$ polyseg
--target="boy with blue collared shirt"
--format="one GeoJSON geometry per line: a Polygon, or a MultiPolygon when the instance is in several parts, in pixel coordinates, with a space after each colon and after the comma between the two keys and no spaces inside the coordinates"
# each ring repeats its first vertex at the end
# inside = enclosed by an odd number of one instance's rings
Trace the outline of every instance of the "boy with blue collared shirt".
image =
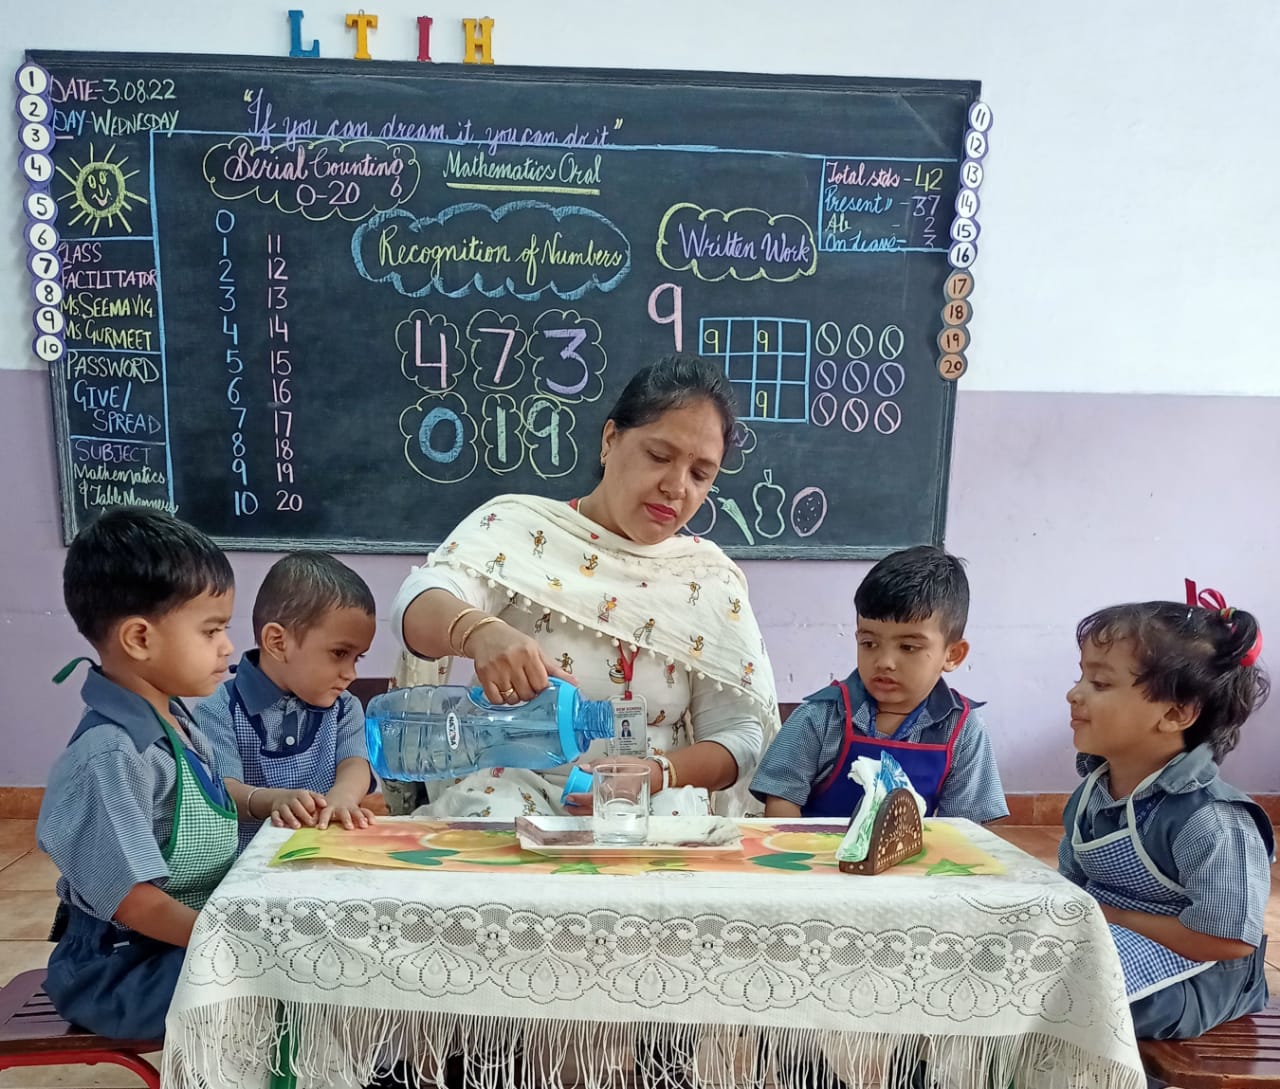
{"type": "Polygon", "coordinates": [[[275,826],[324,828],[334,821],[349,829],[368,826],[374,815],[360,804],[375,783],[367,756],[363,711],[359,701],[345,690],[356,677],[356,663],[368,650],[375,632],[375,602],[367,585],[357,573],[325,552],[299,551],[281,558],[268,572],[255,601],[252,620],[258,648],[244,654],[232,678],[196,708],[197,721],[213,743],[217,769],[248,822],[241,830],[241,850],[255,836],[261,820],[269,816],[275,826]]]}
{"type": "Polygon", "coordinates": [[[963,817],[983,823],[1009,816],[1000,777],[977,704],[949,688],[941,676],[957,668],[969,652],[963,636],[970,597],[961,561],[935,546],[918,546],[886,556],[871,569],[854,596],[857,613],[857,670],[809,697],[787,720],[761,760],[750,791],[766,803],[766,816],[850,818],[862,795],[862,788],[847,777],[855,758],[892,752],[926,802],[929,815],[963,817]]]}
{"type": "MultiPolygon", "coordinates": [[[[236,811],[212,768],[212,750],[177,695],[207,696],[225,674],[232,647],[226,633],[234,597],[234,575],[224,555],[204,534],[160,511],[124,508],[110,511],[80,531],[68,549],[63,575],[65,604],[80,633],[94,646],[102,665],[92,667],[81,690],[86,709],[68,745],[53,766],[39,816],[36,839],[58,867],[60,904],[45,988],[60,1016],[108,1038],[159,1039],[198,911],[236,858],[236,811]]],[[[77,663],[73,662],[54,679],[64,681],[77,663]]]]}

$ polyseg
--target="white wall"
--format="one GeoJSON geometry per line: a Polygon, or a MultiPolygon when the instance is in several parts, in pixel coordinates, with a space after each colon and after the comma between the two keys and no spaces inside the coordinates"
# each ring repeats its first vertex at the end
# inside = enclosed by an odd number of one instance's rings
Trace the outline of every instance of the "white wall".
{"type": "MultiPolygon", "coordinates": [[[[911,0],[780,4],[766,0],[655,0],[606,4],[574,0],[486,0],[482,8],[417,0],[361,0],[382,21],[370,44],[377,59],[414,59],[418,14],[436,18],[433,54],[440,61],[460,61],[462,16],[495,17],[495,55],[504,64],[649,67],[981,79],[996,118],[983,200],[968,389],[1280,395],[1270,315],[1280,295],[1274,248],[1280,237],[1280,97],[1275,76],[1280,34],[1280,6],[1267,0],[1220,0],[1216,3],[1084,0],[1073,5],[985,0],[949,4],[911,0]]],[[[0,68],[15,71],[23,48],[118,50],[287,55],[289,41],[286,3],[56,0],[41,7],[22,0],[0,0],[0,68]]],[[[0,368],[34,367],[25,273],[16,115],[4,107],[0,143],[11,150],[13,166],[0,170],[4,255],[0,260],[0,368]]],[[[306,11],[305,37],[319,39],[326,57],[349,57],[355,48],[339,0],[293,0],[306,11]]]]}

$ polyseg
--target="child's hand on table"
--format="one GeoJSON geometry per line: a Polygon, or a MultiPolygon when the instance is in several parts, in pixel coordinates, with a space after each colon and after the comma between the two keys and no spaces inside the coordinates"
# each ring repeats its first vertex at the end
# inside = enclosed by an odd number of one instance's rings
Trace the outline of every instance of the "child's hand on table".
{"type": "Polygon", "coordinates": [[[317,814],[315,826],[319,829],[326,829],[331,823],[337,824],[348,830],[362,829],[377,823],[374,813],[361,805],[331,804],[326,803],[317,814]]]}
{"type": "Polygon", "coordinates": [[[271,816],[273,826],[295,829],[315,826],[318,814],[326,808],[328,804],[324,795],[304,789],[284,792],[280,793],[273,802],[271,816]]]}

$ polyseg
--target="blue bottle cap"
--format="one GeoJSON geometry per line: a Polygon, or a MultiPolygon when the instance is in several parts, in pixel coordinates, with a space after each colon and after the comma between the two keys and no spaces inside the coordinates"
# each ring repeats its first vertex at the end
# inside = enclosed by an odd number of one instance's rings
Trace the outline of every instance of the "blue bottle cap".
{"type": "Polygon", "coordinates": [[[571,770],[561,797],[561,804],[567,804],[567,799],[570,794],[591,793],[593,785],[593,776],[576,765],[571,770]]]}

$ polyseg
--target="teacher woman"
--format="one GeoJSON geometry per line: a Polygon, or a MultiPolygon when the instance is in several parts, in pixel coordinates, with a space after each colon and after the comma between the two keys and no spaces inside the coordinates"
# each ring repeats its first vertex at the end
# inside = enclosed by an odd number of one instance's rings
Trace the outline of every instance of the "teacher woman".
{"type": "MultiPolygon", "coordinates": [[[[555,676],[573,681],[588,699],[622,699],[645,704],[634,761],[648,764],[654,812],[670,812],[661,797],[689,799],[684,787],[701,787],[716,795],[716,812],[741,816],[750,800],[745,788],[765,742],[777,728],[778,714],[772,674],[741,571],[713,542],[679,532],[705,501],[716,478],[736,421],[731,388],[720,370],[700,358],[676,356],[643,369],[628,382],[604,426],[600,447],[601,481],[590,493],[568,502],[527,495],[500,496],[471,513],[403,583],[393,607],[392,627],[410,656],[439,660],[433,669],[408,672],[408,683],[443,683],[452,658],[472,658],[476,680],[492,703],[527,701],[555,676]]],[[[568,766],[537,772],[507,769],[479,772],[455,784],[431,784],[433,816],[468,817],[587,812],[591,796],[572,794],[568,810],[559,802],[568,766]]],[[[606,742],[594,742],[587,760],[609,755],[606,742]]]]}

